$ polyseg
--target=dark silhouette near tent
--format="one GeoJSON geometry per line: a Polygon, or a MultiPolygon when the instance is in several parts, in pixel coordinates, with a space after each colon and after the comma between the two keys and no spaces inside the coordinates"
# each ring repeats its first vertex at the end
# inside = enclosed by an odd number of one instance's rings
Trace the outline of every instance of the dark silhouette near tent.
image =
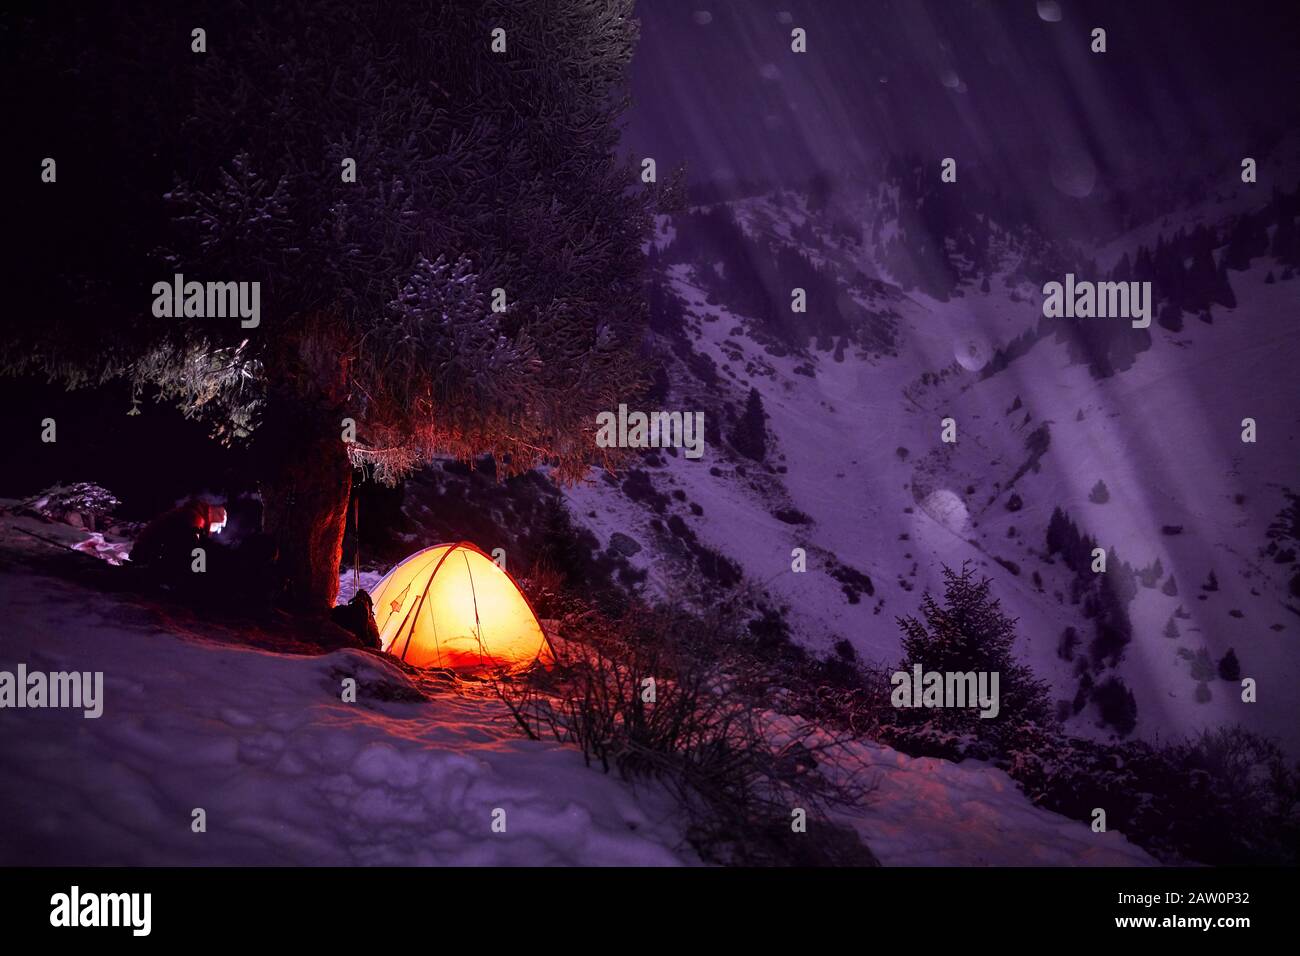
{"type": "Polygon", "coordinates": [[[217,532],[225,523],[225,513],[223,508],[212,506],[197,498],[193,498],[157,517],[146,526],[134,542],[130,555],[132,563],[146,568],[156,575],[175,577],[190,571],[194,548],[206,548],[215,522],[217,532]]]}
{"type": "Polygon", "coordinates": [[[364,647],[378,651],[382,648],[380,636],[375,620],[371,595],[364,589],[359,589],[347,605],[338,605],[331,610],[330,615],[331,620],[340,627],[356,636],[364,647]]]}
{"type": "Polygon", "coordinates": [[[274,539],[262,532],[247,534],[238,543],[226,544],[215,538],[227,524],[226,508],[192,498],[151,521],[136,539],[130,554],[131,563],[139,568],[153,584],[183,593],[187,599],[218,607],[243,609],[258,614],[269,611],[278,598],[276,568],[278,553],[274,539]],[[203,550],[202,564],[197,566],[195,549],[203,550]]]}

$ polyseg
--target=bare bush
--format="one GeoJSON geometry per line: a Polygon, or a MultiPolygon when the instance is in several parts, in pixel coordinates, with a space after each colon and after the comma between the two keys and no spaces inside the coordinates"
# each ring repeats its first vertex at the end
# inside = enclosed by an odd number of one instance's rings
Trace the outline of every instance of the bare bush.
{"type": "Polygon", "coordinates": [[[534,739],[550,738],[579,747],[588,763],[631,780],[656,780],[672,794],[688,816],[687,838],[706,861],[735,864],[875,864],[875,858],[850,827],[832,821],[832,815],[861,805],[872,788],[860,758],[845,737],[830,736],[814,725],[776,712],[772,700],[751,690],[764,682],[748,679],[746,658],[726,651],[716,632],[725,622],[706,622],[686,614],[642,607],[614,620],[593,611],[578,612],[564,621],[569,640],[556,640],[556,667],[516,681],[498,681],[494,686],[522,731],[534,739]],[[806,829],[796,826],[798,817],[806,818],[806,829]]]}

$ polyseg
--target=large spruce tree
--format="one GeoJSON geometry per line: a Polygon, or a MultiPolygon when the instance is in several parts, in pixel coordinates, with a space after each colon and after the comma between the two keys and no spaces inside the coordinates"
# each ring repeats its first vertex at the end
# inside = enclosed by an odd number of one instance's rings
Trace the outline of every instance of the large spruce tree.
{"type": "Polygon", "coordinates": [[[999,674],[1000,711],[998,720],[983,721],[971,711],[942,711],[937,715],[922,715],[927,719],[973,727],[981,731],[999,731],[999,725],[1052,725],[1054,718],[1047,685],[1035,677],[1031,669],[1016,658],[1013,648],[1016,637],[1016,620],[1008,616],[991,592],[991,580],[976,575],[976,571],[965,563],[959,570],[943,567],[944,592],[942,602],[927,591],[922,598],[920,616],[903,616],[896,619],[902,633],[903,658],[899,666],[907,674],[918,663],[926,671],[961,673],[972,671],[999,674]]]}
{"type": "Polygon", "coordinates": [[[487,0],[480,2],[297,0],[284,3],[229,3],[185,11],[106,4],[8,18],[6,27],[24,40],[3,73],[16,197],[12,225],[25,244],[9,287],[19,324],[5,341],[0,366],[11,375],[44,375],[73,387],[121,381],[124,410],[151,399],[175,403],[225,441],[252,441],[267,530],[277,541],[286,599],[314,610],[333,603],[352,472],[363,467],[392,482],[432,455],[495,456],[501,475],[548,463],[563,477],[578,475],[592,455],[595,411],[616,407],[639,378],[643,245],[650,223],[650,196],[617,146],[625,73],[638,35],[629,0],[487,0]],[[155,318],[151,287],[177,273],[189,280],[261,283],[261,325],[244,329],[237,319],[155,318]],[[57,182],[38,181],[45,156],[57,159],[57,182]]]}

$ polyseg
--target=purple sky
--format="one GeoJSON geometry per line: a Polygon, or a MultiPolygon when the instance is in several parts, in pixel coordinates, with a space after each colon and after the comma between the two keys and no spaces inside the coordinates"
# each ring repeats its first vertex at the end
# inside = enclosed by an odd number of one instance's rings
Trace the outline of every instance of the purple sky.
{"type": "Polygon", "coordinates": [[[880,151],[981,162],[1000,188],[1017,189],[1026,163],[1046,165],[1065,189],[1086,187],[1090,174],[1118,189],[1136,189],[1166,168],[1218,164],[1217,143],[1234,163],[1270,127],[1283,128],[1300,95],[1287,18],[1300,20],[1293,2],[1194,3],[1145,0],[1141,3],[1059,0],[1060,20],[1043,19],[1034,0],[643,0],[637,5],[643,33],[633,70],[633,105],[626,141],[638,155],[654,155],[662,170],[687,159],[693,181],[737,176],[797,184],[818,168],[847,173],[880,151]],[[792,54],[789,33],[795,25],[807,29],[809,53],[792,54]],[[1108,51],[1100,56],[1089,51],[1091,29],[1106,27],[1108,51]]]}

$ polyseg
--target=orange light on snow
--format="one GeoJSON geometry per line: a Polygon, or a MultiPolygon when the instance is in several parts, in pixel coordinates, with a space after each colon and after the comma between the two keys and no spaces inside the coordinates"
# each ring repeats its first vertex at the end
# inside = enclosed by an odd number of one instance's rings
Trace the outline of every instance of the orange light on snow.
{"type": "Polygon", "coordinates": [[[371,596],[383,650],[415,666],[473,671],[525,665],[537,661],[552,663],[550,647],[528,602],[512,578],[473,544],[440,544],[417,552],[399,563],[378,583],[371,596]]]}

